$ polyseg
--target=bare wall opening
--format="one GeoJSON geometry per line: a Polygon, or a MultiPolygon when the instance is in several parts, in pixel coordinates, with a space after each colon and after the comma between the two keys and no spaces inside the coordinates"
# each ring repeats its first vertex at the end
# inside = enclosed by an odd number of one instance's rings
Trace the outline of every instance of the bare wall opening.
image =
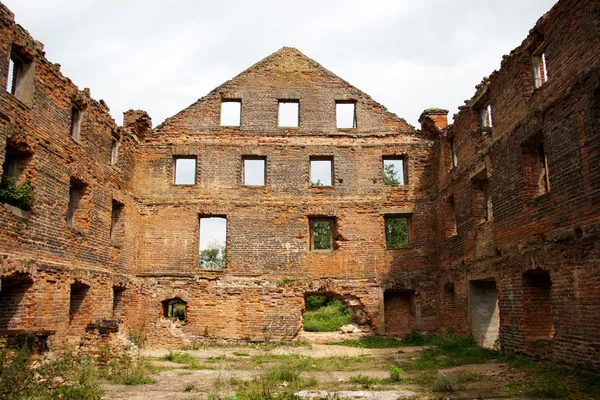
{"type": "Polygon", "coordinates": [[[83,283],[79,282],[75,282],[71,284],[70,291],[69,316],[70,325],[73,325],[77,322],[84,320],[85,316],[86,310],[84,306],[85,300],[90,287],[83,283]]]}
{"type": "Polygon", "coordinates": [[[415,330],[417,326],[416,321],[416,311],[414,291],[408,290],[397,290],[389,289],[384,292],[384,308],[385,330],[386,336],[404,336],[415,330]]]}
{"type": "Polygon", "coordinates": [[[28,292],[34,284],[28,275],[16,273],[0,280],[0,330],[15,329],[20,329],[27,328],[24,324],[29,312],[23,304],[28,292]]]}
{"type": "Polygon", "coordinates": [[[118,286],[113,286],[113,299],[112,314],[113,318],[118,319],[122,319],[124,315],[124,304],[123,299],[126,288],[118,286]]]}
{"type": "Polygon", "coordinates": [[[470,328],[472,334],[480,345],[489,348],[493,346],[499,337],[499,311],[496,281],[492,278],[478,280],[471,280],[469,286],[469,298],[470,328]]]}
{"type": "Polygon", "coordinates": [[[540,269],[536,269],[525,272],[522,279],[522,294],[521,298],[522,314],[521,329],[524,335],[525,343],[525,351],[530,354],[542,358],[551,358],[552,350],[552,342],[554,338],[554,329],[551,292],[552,282],[548,272],[540,269]]]}

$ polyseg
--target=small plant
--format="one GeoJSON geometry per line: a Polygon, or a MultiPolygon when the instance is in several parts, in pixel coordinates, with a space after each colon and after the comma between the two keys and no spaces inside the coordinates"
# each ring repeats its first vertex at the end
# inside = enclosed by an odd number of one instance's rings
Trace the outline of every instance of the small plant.
{"type": "Polygon", "coordinates": [[[175,352],[170,351],[167,355],[163,357],[164,360],[182,364],[189,364],[197,362],[196,358],[187,353],[175,352]]]}
{"type": "Polygon", "coordinates": [[[450,393],[454,392],[456,389],[456,379],[451,375],[445,374],[439,371],[437,378],[433,383],[433,391],[437,392],[450,393]]]}
{"type": "Polygon", "coordinates": [[[401,368],[395,365],[391,365],[390,368],[388,381],[391,383],[400,383],[404,381],[404,370],[401,368]]]}
{"type": "Polygon", "coordinates": [[[240,357],[248,357],[249,355],[249,353],[245,352],[233,352],[234,355],[240,357]]]}
{"type": "Polygon", "coordinates": [[[9,204],[24,210],[30,210],[33,204],[33,188],[30,182],[28,180],[19,186],[15,178],[7,175],[2,175],[0,182],[0,202],[9,204]]]}
{"type": "Polygon", "coordinates": [[[145,326],[142,326],[142,328],[138,330],[139,329],[134,329],[130,335],[129,334],[129,339],[134,345],[140,349],[142,348],[146,339],[145,330],[145,326]]]}

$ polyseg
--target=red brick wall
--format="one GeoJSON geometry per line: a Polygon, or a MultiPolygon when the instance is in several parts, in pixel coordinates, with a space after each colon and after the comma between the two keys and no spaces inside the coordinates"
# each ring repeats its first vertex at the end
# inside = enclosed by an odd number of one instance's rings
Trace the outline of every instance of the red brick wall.
{"type": "MultiPolygon", "coordinates": [[[[595,1],[562,0],[541,19],[521,45],[503,58],[501,69],[485,79],[448,128],[444,109],[427,109],[420,118],[421,130],[416,130],[369,97],[297,51],[285,47],[245,71],[154,129],[148,115],[139,109],[127,111],[121,128],[113,121],[104,102],[79,89],[44,57],[43,46],[18,25],[6,7],[0,6],[0,55],[7,59],[13,49],[34,66],[30,96],[22,99],[0,90],[0,166],[8,151],[27,155],[20,179],[32,181],[35,200],[30,213],[0,203],[0,303],[4,305],[0,325],[4,330],[51,331],[51,346],[96,342],[85,332],[90,322],[105,318],[122,317],[129,332],[157,329],[152,338],[156,345],[181,343],[182,338],[163,337],[169,331],[162,325],[162,301],[178,296],[187,302],[187,320],[180,330],[191,338],[206,336],[233,339],[291,338],[300,330],[306,293],[326,293],[341,298],[380,333],[404,334],[413,329],[428,333],[443,329],[469,333],[469,281],[494,278],[499,302],[500,338],[503,348],[587,368],[600,369],[596,332],[600,329],[598,298],[600,214],[600,78],[595,1]],[[227,216],[227,266],[223,272],[198,269],[199,216],[227,216]],[[410,248],[385,250],[384,216],[388,214],[410,216],[410,248]],[[334,250],[321,252],[310,251],[309,217],[335,218],[334,250]],[[334,157],[334,182],[332,188],[309,186],[309,160],[312,155],[334,157]],[[266,186],[242,186],[242,156],[266,156],[266,186]],[[193,156],[199,161],[195,186],[173,185],[174,156],[193,156]],[[383,158],[400,155],[406,160],[407,185],[395,187],[383,183],[383,158]],[[299,99],[299,128],[277,128],[277,112],[279,99],[299,99]],[[335,100],[356,101],[357,129],[335,128],[335,100]],[[219,127],[221,100],[242,100],[241,127],[219,127]],[[80,182],[85,188],[73,227],[66,226],[70,182],[80,182]],[[546,54],[549,79],[539,89],[533,89],[532,54],[546,54]],[[70,287],[75,281],[90,286],[73,321],[69,324],[70,287]],[[551,189],[545,194],[539,191],[539,162],[536,151],[543,143],[551,189]],[[554,331],[552,339],[532,342],[540,315],[546,325],[551,314],[554,331]],[[70,137],[72,108],[84,110],[79,142],[70,137]],[[110,237],[112,202],[124,204],[117,235],[110,237]],[[478,109],[491,103],[493,128],[482,133],[478,109]],[[541,268],[551,281],[539,286],[524,273],[541,268]],[[114,137],[121,139],[119,162],[111,166],[111,145],[114,137]],[[113,316],[114,288],[125,288],[117,312],[113,316]],[[456,144],[458,165],[452,168],[449,140],[456,144]],[[16,284],[15,273],[32,284],[16,284]],[[485,193],[489,194],[488,212],[485,218],[485,193]]],[[[0,85],[6,86],[7,63],[0,63],[0,85]]]]}
{"type": "Polygon", "coordinates": [[[594,1],[565,1],[560,2],[542,18],[519,47],[503,58],[501,67],[478,85],[476,94],[455,116],[453,125],[439,134],[439,193],[437,198],[438,224],[444,223],[445,199],[454,195],[457,220],[457,236],[448,237],[440,229],[439,242],[441,266],[456,289],[467,284],[469,279],[496,277],[500,311],[500,340],[507,349],[594,369],[600,368],[595,335],[600,320],[599,301],[592,283],[581,286],[581,282],[597,282],[600,275],[598,241],[600,230],[600,163],[600,123],[598,105],[600,54],[595,18],[597,5],[594,1]],[[550,343],[540,344],[537,349],[527,344],[537,324],[531,315],[531,302],[521,300],[534,293],[522,274],[540,267],[548,272],[551,280],[550,296],[534,314],[548,323],[551,308],[555,331],[550,343]],[[475,203],[480,196],[474,184],[485,167],[491,192],[491,219],[482,223],[475,203]],[[532,54],[541,47],[546,55],[549,79],[538,89],[533,89],[532,54]],[[542,143],[547,158],[550,188],[547,193],[539,189],[539,163],[537,148],[542,143]],[[489,103],[493,108],[493,131],[482,134],[477,116],[479,106],[489,103]],[[451,169],[449,138],[454,138],[458,153],[458,167],[451,169]]]}

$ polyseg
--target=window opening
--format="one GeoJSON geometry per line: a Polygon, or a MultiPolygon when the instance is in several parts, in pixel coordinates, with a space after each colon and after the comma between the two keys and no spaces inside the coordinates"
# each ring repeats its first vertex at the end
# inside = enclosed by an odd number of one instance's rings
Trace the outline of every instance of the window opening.
{"type": "Polygon", "coordinates": [[[121,237],[124,232],[123,225],[122,217],[124,206],[123,204],[113,199],[112,204],[111,218],[110,235],[110,239],[115,240],[120,237],[121,237]]]}
{"type": "Polygon", "coordinates": [[[71,126],[70,131],[72,138],[78,141],[80,140],[81,128],[83,116],[83,111],[77,108],[72,108],[71,122],[71,126]]]}
{"type": "Polygon", "coordinates": [[[480,224],[491,219],[492,204],[489,181],[487,175],[487,171],[483,170],[472,178],[472,208],[474,217],[480,224]]]}
{"type": "Polygon", "coordinates": [[[70,298],[69,315],[70,324],[76,319],[81,316],[82,312],[82,307],[89,289],[90,288],[88,285],[78,282],[71,284],[70,298]]]}
{"type": "Polygon", "coordinates": [[[199,267],[207,269],[224,269],[226,266],[226,250],[227,228],[227,220],[223,217],[200,217],[199,248],[199,267]]]}
{"type": "Polygon", "coordinates": [[[79,215],[82,211],[81,207],[83,199],[85,193],[86,185],[82,182],[71,178],[69,193],[69,200],[66,219],[68,227],[73,227],[76,225],[79,215]]]}
{"type": "Polygon", "coordinates": [[[221,121],[220,125],[222,126],[239,127],[241,124],[241,100],[221,100],[221,121]]]}
{"type": "Polygon", "coordinates": [[[113,289],[113,306],[112,313],[113,317],[119,319],[123,317],[124,313],[123,314],[124,309],[123,300],[124,293],[126,289],[124,287],[114,286],[113,289]]]}
{"type": "Polygon", "coordinates": [[[266,181],[266,171],[265,167],[266,163],[266,158],[262,157],[244,157],[243,160],[244,165],[243,168],[243,175],[244,185],[251,186],[264,186],[266,181]]]}
{"type": "Polygon", "coordinates": [[[408,217],[402,216],[385,216],[385,223],[386,245],[386,249],[392,249],[409,248],[409,224],[408,217]]]}
{"type": "Polygon", "coordinates": [[[299,127],[299,102],[296,100],[279,100],[278,121],[278,127],[299,127]]]}
{"type": "Polygon", "coordinates": [[[399,157],[387,157],[383,159],[384,179],[384,183],[387,185],[405,185],[405,176],[404,159],[399,157]]]}
{"type": "Polygon", "coordinates": [[[174,182],[177,185],[196,185],[196,179],[197,159],[194,157],[176,157],[174,163],[175,165],[174,182]]]}
{"type": "Polygon", "coordinates": [[[315,158],[310,159],[310,174],[311,186],[332,186],[333,178],[333,158],[315,158]]]}
{"type": "Polygon", "coordinates": [[[175,318],[181,321],[185,322],[187,315],[187,303],[179,298],[175,298],[167,300],[162,302],[163,306],[163,314],[165,318],[175,318]]]}
{"type": "Polygon", "coordinates": [[[450,142],[451,157],[452,167],[453,169],[457,167],[458,163],[457,153],[455,139],[451,137],[450,142]]]}
{"type": "Polygon", "coordinates": [[[119,153],[120,143],[121,142],[114,138],[112,139],[111,148],[111,165],[116,165],[118,162],[119,153]]]}
{"type": "Polygon", "coordinates": [[[311,250],[333,250],[334,232],[334,222],[332,219],[316,218],[314,219],[310,219],[310,228],[311,246],[311,250]]]}
{"type": "Polygon", "coordinates": [[[357,128],[356,113],[356,102],[347,102],[337,101],[336,104],[336,127],[341,129],[348,128],[357,128]]]}
{"type": "Polygon", "coordinates": [[[542,86],[548,79],[547,69],[546,64],[546,57],[544,52],[539,55],[534,55],[532,58],[532,62],[534,82],[534,88],[536,89],[542,86]]]}

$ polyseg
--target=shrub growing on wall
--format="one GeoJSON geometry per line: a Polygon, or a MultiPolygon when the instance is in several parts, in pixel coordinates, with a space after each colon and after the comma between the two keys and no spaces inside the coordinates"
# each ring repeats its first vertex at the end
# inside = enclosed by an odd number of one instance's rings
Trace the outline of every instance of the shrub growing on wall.
{"type": "Polygon", "coordinates": [[[16,180],[14,177],[3,175],[0,181],[0,202],[9,204],[24,210],[30,210],[33,204],[33,189],[29,181],[26,182],[21,185],[18,185],[16,180]]]}

